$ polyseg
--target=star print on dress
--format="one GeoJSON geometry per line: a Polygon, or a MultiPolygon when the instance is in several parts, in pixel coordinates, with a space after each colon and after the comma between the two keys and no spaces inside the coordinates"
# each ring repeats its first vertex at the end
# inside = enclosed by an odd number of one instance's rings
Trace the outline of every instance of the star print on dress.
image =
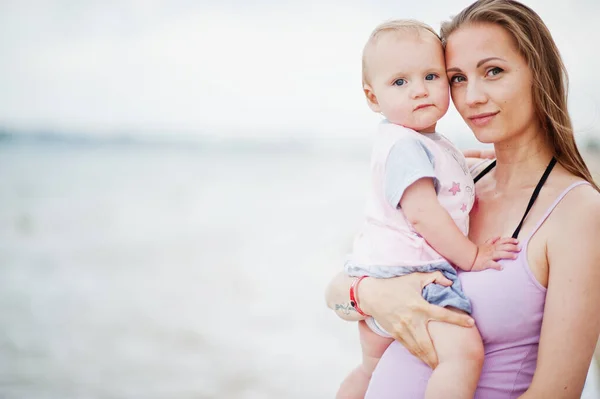
{"type": "Polygon", "coordinates": [[[467,205],[464,203],[463,203],[460,209],[462,210],[460,211],[466,212],[467,208],[467,205]]]}
{"type": "Polygon", "coordinates": [[[454,182],[453,182],[452,186],[453,187],[448,190],[455,196],[459,192],[461,192],[460,185],[460,183],[454,182]]]}

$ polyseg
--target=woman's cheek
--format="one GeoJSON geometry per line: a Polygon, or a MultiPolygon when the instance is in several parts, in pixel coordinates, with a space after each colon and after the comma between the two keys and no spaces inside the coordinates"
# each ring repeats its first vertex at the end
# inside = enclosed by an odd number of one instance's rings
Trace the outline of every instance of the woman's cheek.
{"type": "Polygon", "coordinates": [[[451,86],[450,91],[451,98],[453,102],[455,107],[458,111],[459,113],[463,113],[461,111],[464,101],[462,101],[463,95],[462,91],[459,87],[455,87],[451,86]]]}

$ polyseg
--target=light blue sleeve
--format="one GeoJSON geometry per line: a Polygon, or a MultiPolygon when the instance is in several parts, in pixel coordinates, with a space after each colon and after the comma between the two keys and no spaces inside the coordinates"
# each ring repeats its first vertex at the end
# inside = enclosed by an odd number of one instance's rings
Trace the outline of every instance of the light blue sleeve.
{"type": "Polygon", "coordinates": [[[439,183],[435,175],[434,164],[435,160],[433,154],[417,139],[410,138],[398,141],[391,149],[386,160],[384,175],[384,195],[389,204],[394,208],[398,207],[403,194],[408,187],[421,178],[432,178],[437,193],[439,183]]]}

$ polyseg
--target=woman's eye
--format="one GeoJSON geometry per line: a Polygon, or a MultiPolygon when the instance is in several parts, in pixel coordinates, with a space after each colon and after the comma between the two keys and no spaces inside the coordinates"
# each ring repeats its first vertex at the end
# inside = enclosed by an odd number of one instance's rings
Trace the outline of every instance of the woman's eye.
{"type": "Polygon", "coordinates": [[[407,82],[403,79],[398,79],[394,81],[393,84],[397,86],[402,86],[407,82]]]}
{"type": "Polygon", "coordinates": [[[431,80],[435,80],[438,76],[437,75],[432,73],[433,74],[430,74],[426,75],[425,79],[431,81],[431,80]]]}
{"type": "Polygon", "coordinates": [[[464,76],[460,75],[455,75],[450,78],[450,83],[460,83],[465,81],[466,80],[464,76]]]}
{"type": "Polygon", "coordinates": [[[499,74],[504,71],[500,68],[498,67],[494,67],[490,69],[489,69],[486,74],[488,76],[495,76],[499,74]]]}

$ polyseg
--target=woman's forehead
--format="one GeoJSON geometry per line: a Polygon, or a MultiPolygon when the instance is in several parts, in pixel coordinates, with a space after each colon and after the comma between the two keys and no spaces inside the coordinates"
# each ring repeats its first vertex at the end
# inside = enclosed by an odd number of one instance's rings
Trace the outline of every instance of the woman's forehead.
{"type": "Polygon", "coordinates": [[[476,64],[481,60],[486,58],[495,57],[506,59],[511,59],[519,55],[514,39],[503,27],[495,24],[473,24],[459,28],[448,37],[445,51],[447,66],[450,67],[456,66],[461,67],[460,65],[449,65],[453,63],[464,64],[469,67],[472,62],[476,64]]]}

